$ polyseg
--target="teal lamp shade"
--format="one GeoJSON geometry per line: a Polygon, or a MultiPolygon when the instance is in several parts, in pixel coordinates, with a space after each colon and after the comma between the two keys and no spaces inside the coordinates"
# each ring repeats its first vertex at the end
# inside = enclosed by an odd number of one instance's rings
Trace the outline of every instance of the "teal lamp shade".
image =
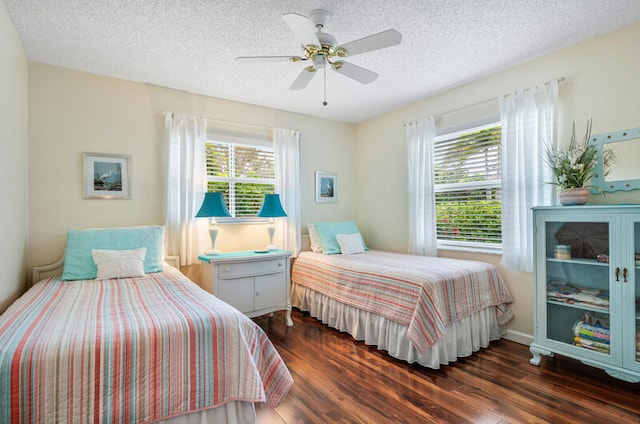
{"type": "MultiPolygon", "coordinates": [[[[282,206],[280,199],[279,194],[265,194],[264,200],[261,208],[257,215],[257,217],[271,218],[286,217],[287,215],[282,206]]],[[[272,218],[268,228],[269,244],[266,248],[266,250],[275,250],[279,249],[273,244],[273,237],[275,233],[275,226],[272,218]]]]}
{"type": "Polygon", "coordinates": [[[228,210],[225,204],[223,193],[219,192],[207,192],[200,208],[195,217],[230,217],[231,215],[228,210]]]}
{"type": "Polygon", "coordinates": [[[195,217],[200,218],[210,218],[209,227],[209,232],[211,241],[212,249],[204,253],[209,254],[217,254],[221,253],[215,248],[218,233],[218,229],[215,222],[215,217],[229,217],[231,216],[225,204],[223,193],[219,192],[206,192],[203,202],[195,217]]]}
{"type": "Polygon", "coordinates": [[[264,200],[261,208],[256,217],[274,218],[279,217],[286,217],[287,215],[282,206],[280,199],[279,194],[265,194],[264,200]]]}

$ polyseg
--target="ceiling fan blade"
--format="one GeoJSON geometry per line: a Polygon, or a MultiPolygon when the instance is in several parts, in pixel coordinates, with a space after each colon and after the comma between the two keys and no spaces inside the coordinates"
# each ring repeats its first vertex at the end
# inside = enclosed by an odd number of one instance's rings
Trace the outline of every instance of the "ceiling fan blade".
{"type": "Polygon", "coordinates": [[[255,61],[264,62],[277,62],[286,61],[297,62],[305,59],[301,57],[297,56],[249,56],[247,57],[236,57],[235,61],[248,61],[257,62],[255,61]]]}
{"type": "Polygon", "coordinates": [[[339,47],[343,48],[347,50],[347,56],[350,57],[359,54],[400,44],[402,36],[399,32],[393,29],[391,29],[349,42],[339,47]]]}
{"type": "Polygon", "coordinates": [[[294,81],[289,88],[291,90],[300,90],[306,87],[311,80],[314,76],[317,70],[312,66],[308,67],[304,68],[298,76],[294,81]]]}
{"type": "Polygon", "coordinates": [[[312,25],[308,18],[305,16],[293,13],[283,15],[283,18],[295,34],[296,36],[303,46],[312,45],[320,46],[320,43],[312,25]]]}
{"type": "Polygon", "coordinates": [[[334,62],[333,67],[335,71],[355,80],[364,84],[368,84],[376,80],[378,76],[378,74],[374,72],[353,64],[346,62],[340,61],[338,62],[334,62]]]}

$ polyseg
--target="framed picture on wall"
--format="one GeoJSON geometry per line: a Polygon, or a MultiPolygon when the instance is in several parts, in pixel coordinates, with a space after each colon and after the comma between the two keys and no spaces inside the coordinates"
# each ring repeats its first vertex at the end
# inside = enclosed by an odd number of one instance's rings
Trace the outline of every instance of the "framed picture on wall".
{"type": "Polygon", "coordinates": [[[122,155],[101,154],[95,153],[83,153],[83,175],[84,199],[131,199],[131,157],[122,155]]]}
{"type": "Polygon", "coordinates": [[[316,171],[316,203],[323,203],[338,202],[338,196],[337,173],[332,172],[316,171]]]}

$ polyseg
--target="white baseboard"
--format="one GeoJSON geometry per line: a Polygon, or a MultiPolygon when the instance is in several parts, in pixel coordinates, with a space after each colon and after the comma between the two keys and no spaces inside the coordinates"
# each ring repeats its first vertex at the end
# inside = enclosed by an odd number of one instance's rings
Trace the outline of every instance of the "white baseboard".
{"type": "Polygon", "coordinates": [[[529,346],[533,341],[533,336],[529,334],[511,330],[507,330],[505,334],[502,336],[503,338],[517,343],[522,344],[529,346]]]}

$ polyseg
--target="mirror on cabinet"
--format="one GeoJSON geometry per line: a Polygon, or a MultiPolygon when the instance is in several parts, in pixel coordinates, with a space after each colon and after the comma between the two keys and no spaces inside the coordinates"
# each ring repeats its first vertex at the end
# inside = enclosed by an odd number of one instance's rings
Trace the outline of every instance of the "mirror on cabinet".
{"type": "Polygon", "coordinates": [[[590,141],[596,148],[598,160],[592,179],[591,183],[606,192],[624,191],[640,189],[640,128],[633,129],[616,132],[600,134],[591,136],[590,141]],[[612,153],[615,155],[615,161],[610,165],[609,169],[605,169],[603,158],[612,153]]]}

